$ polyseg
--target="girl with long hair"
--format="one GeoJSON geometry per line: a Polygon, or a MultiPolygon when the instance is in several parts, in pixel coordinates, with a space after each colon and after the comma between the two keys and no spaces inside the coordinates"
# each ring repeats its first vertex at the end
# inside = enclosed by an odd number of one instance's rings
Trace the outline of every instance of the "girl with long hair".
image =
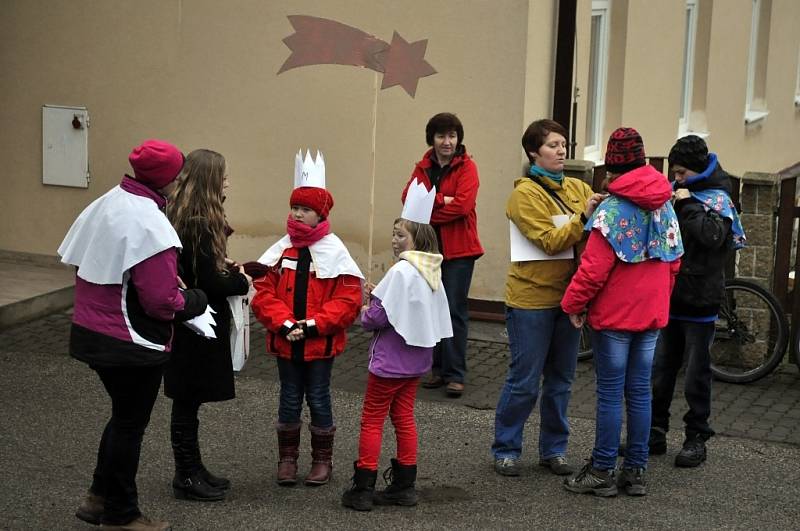
{"type": "Polygon", "coordinates": [[[223,206],[228,181],[225,158],[214,151],[199,149],[188,154],[176,191],[168,208],[168,216],[183,244],[179,265],[180,276],[187,287],[203,289],[214,313],[216,338],[202,337],[184,326],[176,327],[173,352],[164,375],[165,393],[173,402],[170,429],[176,469],[172,485],[176,498],[203,501],[221,501],[230,485],[230,480],[210,474],[201,459],[198,437],[198,411],[202,403],[228,400],[235,397],[230,341],[231,312],[227,300],[227,296],[248,294],[252,280],[241,266],[226,258],[226,239],[230,230],[226,223],[223,206]]]}

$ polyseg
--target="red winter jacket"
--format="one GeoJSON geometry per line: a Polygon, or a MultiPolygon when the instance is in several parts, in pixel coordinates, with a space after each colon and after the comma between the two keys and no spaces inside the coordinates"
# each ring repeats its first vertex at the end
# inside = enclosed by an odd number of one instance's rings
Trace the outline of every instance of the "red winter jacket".
{"type": "MultiPolygon", "coordinates": [[[[345,330],[354,322],[360,308],[362,297],[361,280],[355,276],[345,275],[327,279],[318,279],[312,271],[309,275],[306,303],[306,321],[314,320],[315,326],[309,328],[309,334],[304,341],[303,360],[308,361],[336,356],[344,350],[346,342],[345,330]]],[[[266,275],[255,282],[256,293],[251,304],[254,313],[267,330],[267,351],[284,358],[292,359],[292,343],[285,338],[289,328],[296,323],[293,310],[294,305],[295,269],[283,266],[285,260],[288,264],[296,264],[300,251],[293,247],[285,250],[277,264],[269,269],[266,275]]]]}
{"type": "MultiPolygon", "coordinates": [[[[617,258],[611,246],[599,230],[593,229],[581,258],[578,270],[573,277],[561,302],[562,310],[569,314],[581,314],[588,308],[588,323],[595,330],[617,330],[634,332],[663,328],[668,323],[670,295],[680,266],[680,259],[670,262],[664,262],[654,259],[636,263],[623,262],[617,258]]],[[[649,165],[622,175],[609,185],[609,192],[629,200],[646,210],[656,210],[671,196],[671,188],[665,176],[649,165]]]]}
{"type": "MultiPolygon", "coordinates": [[[[479,182],[477,167],[464,148],[452,158],[450,169],[440,180],[434,203],[431,219],[431,223],[440,235],[441,252],[445,260],[470,257],[480,257],[484,252],[478,237],[476,207],[479,182]],[[455,198],[448,206],[444,202],[445,195],[455,198]]],[[[402,202],[405,203],[408,187],[415,178],[429,190],[433,187],[427,174],[432,165],[431,156],[434,151],[431,147],[416,165],[409,180],[402,193],[402,202]]]]}

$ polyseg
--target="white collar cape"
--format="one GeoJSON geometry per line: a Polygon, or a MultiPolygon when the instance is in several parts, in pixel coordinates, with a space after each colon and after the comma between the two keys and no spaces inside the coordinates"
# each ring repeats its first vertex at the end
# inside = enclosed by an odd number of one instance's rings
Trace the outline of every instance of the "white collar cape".
{"type": "Polygon", "coordinates": [[[122,284],[124,273],[137,264],[169,248],[182,248],[179,237],[167,218],[152,199],[130,193],[117,186],[90,204],[76,219],[58,249],[63,263],[79,267],[77,275],[84,280],[97,284],[122,284]]]}
{"type": "MultiPolygon", "coordinates": [[[[363,280],[364,277],[356,263],[352,258],[341,240],[334,233],[330,233],[313,244],[309,248],[315,270],[316,277],[321,279],[334,278],[344,274],[355,276],[363,280]]],[[[265,251],[263,255],[258,259],[259,263],[272,267],[278,263],[285,250],[292,247],[290,237],[286,235],[265,251]]]]}
{"type": "Polygon", "coordinates": [[[418,347],[433,347],[443,338],[452,337],[453,333],[447,298],[440,279],[438,289],[432,290],[428,283],[414,266],[405,260],[399,260],[386,274],[371,293],[381,301],[389,321],[397,333],[403,337],[407,345],[418,347]]]}

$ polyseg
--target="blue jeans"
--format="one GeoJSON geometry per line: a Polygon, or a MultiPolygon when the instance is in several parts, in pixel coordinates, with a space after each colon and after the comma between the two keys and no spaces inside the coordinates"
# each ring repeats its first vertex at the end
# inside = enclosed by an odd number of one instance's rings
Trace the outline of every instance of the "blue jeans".
{"type": "Polygon", "coordinates": [[[312,426],[320,428],[329,428],[333,426],[333,419],[330,392],[330,381],[333,362],[333,358],[322,359],[305,362],[297,362],[282,358],[277,358],[279,376],[281,384],[278,417],[279,422],[283,424],[295,424],[301,421],[302,404],[304,396],[309,407],[312,426]]]}
{"type": "Polygon", "coordinates": [[[576,366],[580,332],[571,325],[567,315],[558,308],[535,310],[519,309],[506,307],[506,320],[511,358],[507,377],[496,408],[495,427],[495,439],[491,449],[495,459],[508,457],[517,458],[522,454],[523,431],[524,426],[534,407],[539,393],[540,381],[543,377],[540,411],[539,457],[545,459],[566,454],[569,432],[567,412],[576,366]]]}
{"type": "Polygon", "coordinates": [[[609,470],[616,467],[622,421],[622,402],[625,397],[627,417],[627,442],[623,468],[646,468],[648,459],[648,446],[651,416],[651,398],[650,379],[654,351],[659,334],[658,330],[635,332],[608,330],[595,330],[592,335],[597,391],[596,428],[595,444],[592,456],[594,467],[601,470],[609,470]]]}
{"type": "Polygon", "coordinates": [[[453,331],[453,337],[444,339],[434,348],[432,372],[439,375],[447,382],[454,382],[463,383],[467,372],[466,361],[466,356],[468,329],[468,295],[476,258],[460,258],[451,260],[445,260],[442,264],[442,280],[448,302],[453,331]]]}

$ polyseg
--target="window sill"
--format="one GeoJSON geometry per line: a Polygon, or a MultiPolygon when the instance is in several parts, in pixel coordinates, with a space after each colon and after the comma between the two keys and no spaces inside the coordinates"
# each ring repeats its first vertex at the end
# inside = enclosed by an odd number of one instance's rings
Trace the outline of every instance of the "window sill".
{"type": "Polygon", "coordinates": [[[798,95],[796,95],[794,100],[794,104],[796,107],[800,107],[800,94],[798,95]]]}
{"type": "Polygon", "coordinates": [[[769,115],[769,111],[751,111],[747,110],[745,114],[745,125],[749,125],[765,120],[768,115],[769,115]]]}
{"type": "Polygon", "coordinates": [[[696,131],[686,130],[681,132],[680,130],[677,138],[679,139],[689,135],[694,135],[704,139],[708,138],[710,136],[710,132],[706,131],[696,131]]]}

